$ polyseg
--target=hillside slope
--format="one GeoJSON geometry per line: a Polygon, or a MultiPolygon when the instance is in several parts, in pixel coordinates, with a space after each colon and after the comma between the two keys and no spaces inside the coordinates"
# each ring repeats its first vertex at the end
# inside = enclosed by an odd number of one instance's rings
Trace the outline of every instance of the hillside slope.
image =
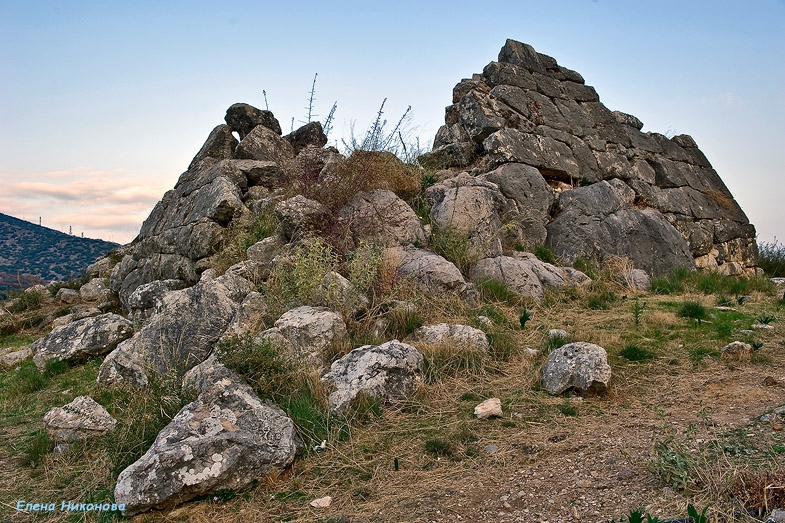
{"type": "Polygon", "coordinates": [[[45,281],[64,280],[81,274],[88,265],[119,244],[96,239],[83,238],[66,234],[0,213],[0,293],[19,285],[20,280],[26,286],[38,279],[45,281]]]}

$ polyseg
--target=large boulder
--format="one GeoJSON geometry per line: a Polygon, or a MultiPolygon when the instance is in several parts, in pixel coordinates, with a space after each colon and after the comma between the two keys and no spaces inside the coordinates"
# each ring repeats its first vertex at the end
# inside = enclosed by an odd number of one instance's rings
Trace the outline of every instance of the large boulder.
{"type": "Polygon", "coordinates": [[[52,332],[29,345],[34,355],[33,359],[38,369],[43,369],[49,360],[77,361],[108,353],[115,349],[119,343],[133,335],[133,324],[128,320],[116,314],[109,313],[98,316],[85,318],[54,329],[52,332]]]}
{"type": "Polygon", "coordinates": [[[629,257],[635,266],[654,274],[664,274],[676,267],[695,268],[695,263],[688,245],[676,229],[657,210],[649,208],[640,210],[632,207],[635,194],[623,181],[615,179],[561,193],[558,203],[560,214],[548,226],[548,243],[555,252],[570,263],[580,256],[601,257],[608,254],[629,257]]]}
{"type": "Polygon", "coordinates": [[[422,354],[410,345],[394,340],[377,346],[365,346],[355,349],[332,364],[329,370],[322,377],[322,381],[328,384],[332,389],[328,399],[331,410],[338,412],[344,411],[361,392],[383,404],[388,405],[406,399],[414,393],[424,378],[424,360],[422,354]]]}
{"type": "Polygon", "coordinates": [[[131,313],[129,315],[136,324],[141,325],[158,310],[159,310],[163,303],[163,298],[167,292],[184,288],[186,283],[178,279],[169,279],[167,280],[157,280],[141,285],[134,290],[127,299],[126,304],[131,313]]]}
{"type": "Polygon", "coordinates": [[[193,372],[191,381],[199,395],[195,401],[186,405],[158,435],[152,445],[142,457],[119,474],[115,490],[115,502],[125,505],[125,515],[131,515],[155,508],[169,508],[193,498],[229,489],[239,491],[252,485],[255,480],[280,471],[292,463],[300,442],[293,422],[280,408],[257,397],[253,390],[236,375],[211,358],[193,372]]]}
{"type": "Polygon", "coordinates": [[[480,257],[500,255],[502,251],[502,239],[501,228],[507,213],[514,210],[494,183],[473,177],[467,173],[463,173],[438,183],[427,189],[426,194],[433,203],[431,211],[431,221],[436,233],[454,235],[463,240],[471,243],[473,256],[480,257]]]}
{"type": "Polygon", "coordinates": [[[547,235],[546,225],[550,218],[550,213],[555,201],[554,191],[548,184],[540,172],[535,168],[525,164],[509,163],[485,174],[480,177],[496,184],[503,195],[515,202],[521,223],[519,229],[521,243],[528,246],[535,246],[544,243],[547,235]]]}
{"type": "Polygon", "coordinates": [[[52,440],[56,442],[67,442],[90,439],[114,430],[117,422],[104,408],[89,396],[80,396],[62,407],[54,407],[47,412],[43,419],[44,425],[52,440]]]}
{"type": "Polygon", "coordinates": [[[119,345],[103,362],[99,371],[98,382],[106,385],[123,382],[139,388],[145,388],[149,384],[148,373],[152,372],[162,375],[172,372],[181,375],[206,359],[236,314],[239,304],[251,290],[250,284],[241,278],[226,275],[215,279],[206,279],[186,289],[165,293],[160,308],[134,336],[119,345]]]}
{"type": "Polygon", "coordinates": [[[607,352],[600,346],[585,342],[573,342],[562,346],[556,349],[551,353],[542,373],[542,385],[551,394],[558,395],[572,388],[582,391],[597,392],[605,391],[611,378],[611,369],[607,361],[607,352]]]}
{"type": "Polygon", "coordinates": [[[232,130],[238,133],[241,139],[244,139],[257,125],[261,125],[272,131],[278,135],[281,135],[281,128],[278,120],[274,117],[273,113],[267,110],[261,110],[247,104],[241,103],[236,103],[229,107],[225,116],[225,120],[232,130]]]}
{"type": "Polygon", "coordinates": [[[274,327],[259,334],[259,339],[265,339],[287,351],[293,356],[299,358],[306,357],[316,362],[333,352],[339,352],[349,344],[349,336],[344,322],[338,313],[323,307],[302,306],[287,311],[275,322],[274,327]]]}
{"type": "Polygon", "coordinates": [[[408,246],[406,247],[394,247],[385,249],[383,256],[385,263],[397,269],[397,274],[402,278],[410,277],[425,292],[435,295],[443,295],[447,293],[452,293],[460,295],[467,291],[467,284],[460,271],[455,265],[444,258],[427,250],[408,246]]]}
{"type": "Polygon", "coordinates": [[[380,189],[367,192],[361,191],[354,195],[351,199],[339,212],[339,224],[346,229],[345,245],[349,249],[354,249],[362,239],[368,240],[373,239],[378,240],[388,246],[398,246],[425,242],[425,233],[420,221],[410,206],[391,191],[384,189],[380,189]]]}
{"type": "Polygon", "coordinates": [[[286,238],[290,240],[294,239],[298,239],[317,229],[325,223],[328,215],[328,211],[322,204],[317,201],[306,198],[300,194],[296,196],[280,202],[275,207],[275,213],[281,225],[281,229],[286,238]]]}

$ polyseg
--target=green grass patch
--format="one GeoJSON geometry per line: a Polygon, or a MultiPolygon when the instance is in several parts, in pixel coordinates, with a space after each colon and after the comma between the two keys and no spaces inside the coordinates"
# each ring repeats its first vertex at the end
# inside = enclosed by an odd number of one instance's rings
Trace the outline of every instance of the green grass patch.
{"type": "Polygon", "coordinates": [[[635,344],[629,344],[619,352],[619,356],[623,357],[629,361],[638,362],[651,360],[657,357],[654,352],[635,344]]]}
{"type": "Polygon", "coordinates": [[[478,281],[476,285],[481,294],[483,300],[495,302],[517,303],[518,299],[518,295],[507,287],[505,284],[497,280],[489,278],[485,278],[478,281]]]}
{"type": "Polygon", "coordinates": [[[701,321],[707,318],[708,312],[705,306],[698,302],[689,300],[682,302],[677,314],[681,317],[693,319],[701,321]]]}

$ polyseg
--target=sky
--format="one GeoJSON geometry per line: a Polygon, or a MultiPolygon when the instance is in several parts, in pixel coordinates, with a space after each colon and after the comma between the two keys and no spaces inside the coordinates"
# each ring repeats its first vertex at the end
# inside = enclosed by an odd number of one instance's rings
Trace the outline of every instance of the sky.
{"type": "Polygon", "coordinates": [[[243,101],[261,108],[270,107],[286,132],[306,121],[309,92],[317,72],[313,119],[322,121],[337,101],[331,143],[362,135],[386,98],[384,117],[392,124],[411,106],[411,131],[424,143],[431,141],[442,122],[454,85],[496,59],[507,37],[524,42],[582,74],[607,107],[638,116],[647,131],[692,135],[757,228],[759,241],[785,240],[785,38],[785,0],[724,1],[528,0],[481,5],[477,1],[311,2],[137,0],[133,2],[0,0],[0,212],[60,230],[123,243],[130,242],[157,201],[172,187],[231,104],[243,101]]]}

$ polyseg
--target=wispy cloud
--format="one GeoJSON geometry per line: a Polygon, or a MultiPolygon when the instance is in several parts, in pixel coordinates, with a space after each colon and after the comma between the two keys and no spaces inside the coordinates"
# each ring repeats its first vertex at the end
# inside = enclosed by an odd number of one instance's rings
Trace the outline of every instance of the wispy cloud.
{"type": "Polygon", "coordinates": [[[4,173],[0,174],[0,211],[15,216],[37,222],[40,215],[43,225],[67,232],[71,228],[75,234],[85,233],[88,237],[100,237],[123,243],[133,239],[152,208],[173,183],[150,176],[133,175],[120,171],[104,171],[87,168],[77,168],[22,177],[4,173]]]}

